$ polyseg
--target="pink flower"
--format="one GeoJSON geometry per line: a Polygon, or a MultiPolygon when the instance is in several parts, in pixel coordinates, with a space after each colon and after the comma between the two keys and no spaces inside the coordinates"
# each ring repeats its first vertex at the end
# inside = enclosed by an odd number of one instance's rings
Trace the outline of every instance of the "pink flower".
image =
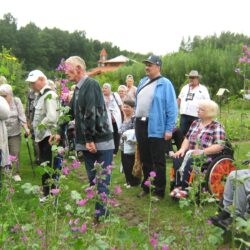
{"type": "Polygon", "coordinates": [[[156,176],[156,172],[155,171],[151,171],[150,173],[150,177],[151,177],[155,178],[156,176]]]}
{"type": "Polygon", "coordinates": [[[151,181],[150,180],[146,180],[144,183],[144,185],[150,187],[151,185],[151,181]]]}
{"type": "Polygon", "coordinates": [[[73,161],[71,165],[72,168],[75,169],[79,168],[80,166],[80,161],[77,160],[73,160],[73,161]]]}
{"type": "Polygon", "coordinates": [[[156,240],[153,236],[150,240],[150,244],[154,247],[152,248],[156,248],[158,244],[157,238],[156,240]]]}
{"type": "Polygon", "coordinates": [[[41,236],[43,233],[41,229],[37,229],[37,234],[41,236]]]}
{"type": "Polygon", "coordinates": [[[116,186],[114,190],[115,195],[116,194],[120,194],[122,191],[122,190],[120,186],[116,186]]]}
{"type": "Polygon", "coordinates": [[[77,205],[82,206],[83,206],[87,203],[87,199],[83,199],[78,201],[77,200],[77,205]]]}
{"type": "Polygon", "coordinates": [[[247,58],[245,57],[241,57],[239,60],[240,64],[241,63],[247,62],[247,58]]]}
{"type": "Polygon", "coordinates": [[[9,190],[10,192],[11,193],[15,193],[15,189],[12,187],[11,186],[9,190]]]}
{"type": "Polygon", "coordinates": [[[86,224],[82,224],[81,229],[80,227],[80,232],[83,233],[85,233],[87,230],[87,225],[86,224]]]}
{"type": "Polygon", "coordinates": [[[162,245],[162,250],[169,250],[169,248],[164,242],[162,245]]]}
{"type": "Polygon", "coordinates": [[[8,161],[12,162],[17,161],[17,157],[12,155],[9,155],[8,157],[8,161]]]}
{"type": "Polygon", "coordinates": [[[69,168],[66,166],[64,167],[63,167],[62,171],[63,175],[68,175],[70,172],[69,168]]]}
{"type": "Polygon", "coordinates": [[[94,198],[95,194],[91,187],[90,187],[85,190],[87,193],[87,198],[90,199],[94,198]]]}
{"type": "Polygon", "coordinates": [[[54,195],[58,195],[60,191],[60,189],[54,188],[56,189],[51,189],[51,193],[54,195]]]}

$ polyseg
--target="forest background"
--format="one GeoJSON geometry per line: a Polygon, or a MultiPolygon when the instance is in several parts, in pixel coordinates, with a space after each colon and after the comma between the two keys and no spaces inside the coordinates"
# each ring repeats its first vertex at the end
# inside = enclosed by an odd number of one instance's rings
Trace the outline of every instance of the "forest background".
{"type": "MultiPolygon", "coordinates": [[[[85,31],[81,31],[77,30],[72,33],[55,28],[51,29],[47,28],[41,29],[32,22],[18,29],[16,18],[11,13],[7,13],[0,21],[0,48],[2,48],[0,67],[0,74],[5,76],[10,84],[13,85],[15,94],[20,97],[25,103],[25,97],[27,92],[28,86],[24,81],[29,71],[36,69],[41,69],[50,79],[55,80],[55,70],[62,58],[66,58],[73,55],[77,55],[85,59],[88,70],[97,66],[97,62],[100,58],[100,51],[105,47],[109,58],[121,55],[126,56],[132,60],[115,72],[100,75],[96,77],[101,84],[108,82],[112,84],[112,89],[115,91],[120,84],[124,84],[124,81],[127,74],[134,75],[136,86],[145,73],[142,60],[148,57],[150,53],[146,54],[134,53],[130,51],[123,50],[109,42],[102,42],[87,38],[85,31]]],[[[231,92],[230,96],[239,96],[242,89],[250,89],[250,84],[248,79],[250,74],[249,61],[243,64],[239,62],[242,52],[242,46],[250,44],[250,38],[245,35],[228,32],[222,32],[219,36],[214,35],[203,38],[196,36],[192,39],[182,40],[178,52],[162,55],[163,65],[161,73],[173,82],[177,95],[182,86],[187,80],[185,76],[190,70],[195,69],[201,73],[202,77],[202,83],[206,85],[209,89],[211,96],[214,97],[220,87],[226,88],[231,92]]]]}

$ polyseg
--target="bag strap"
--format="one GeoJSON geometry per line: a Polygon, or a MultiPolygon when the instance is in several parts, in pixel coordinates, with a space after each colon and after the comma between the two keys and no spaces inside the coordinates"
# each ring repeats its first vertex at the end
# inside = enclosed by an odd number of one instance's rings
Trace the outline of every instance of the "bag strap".
{"type": "Polygon", "coordinates": [[[153,82],[161,78],[162,78],[162,76],[158,76],[158,77],[151,79],[149,82],[142,86],[143,87],[139,89],[137,93],[137,96],[141,90],[153,82]]]}
{"type": "Polygon", "coordinates": [[[114,93],[114,91],[112,94],[115,100],[117,105],[118,105],[119,108],[121,106],[119,105],[114,93]]]}

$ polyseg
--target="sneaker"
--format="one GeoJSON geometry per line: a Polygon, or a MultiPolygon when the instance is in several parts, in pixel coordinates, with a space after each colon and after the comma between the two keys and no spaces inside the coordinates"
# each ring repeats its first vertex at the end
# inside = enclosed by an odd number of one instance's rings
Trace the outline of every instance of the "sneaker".
{"type": "Polygon", "coordinates": [[[180,187],[176,187],[178,188],[173,189],[170,194],[171,197],[176,197],[177,193],[179,193],[179,191],[183,188],[180,187]]]}
{"type": "Polygon", "coordinates": [[[124,183],[124,187],[128,187],[126,186],[130,184],[124,183]]]}
{"type": "Polygon", "coordinates": [[[184,190],[180,190],[175,196],[175,198],[182,199],[182,198],[186,198],[188,196],[188,192],[184,190]]]}
{"type": "Polygon", "coordinates": [[[21,177],[17,174],[13,176],[14,181],[18,182],[21,181],[21,177]]]}
{"type": "Polygon", "coordinates": [[[148,193],[144,191],[142,191],[138,194],[137,195],[138,198],[142,198],[148,195],[148,193]]]}
{"type": "Polygon", "coordinates": [[[132,188],[131,187],[131,185],[127,184],[126,187],[128,189],[132,188]]]}

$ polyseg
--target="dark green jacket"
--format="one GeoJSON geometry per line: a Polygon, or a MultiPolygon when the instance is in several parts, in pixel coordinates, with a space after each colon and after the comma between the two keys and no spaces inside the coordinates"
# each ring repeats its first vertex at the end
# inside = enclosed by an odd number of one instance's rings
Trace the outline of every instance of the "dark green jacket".
{"type": "Polygon", "coordinates": [[[102,92],[100,87],[97,81],[93,79],[88,77],[84,82],[79,91],[78,98],[76,105],[75,104],[75,93],[74,93],[71,104],[71,115],[75,118],[76,128],[76,144],[85,144],[88,142],[96,142],[94,143],[103,142],[112,139],[112,133],[109,128],[109,122],[105,104],[102,92]],[[76,108],[76,110],[73,109],[76,108]]]}

